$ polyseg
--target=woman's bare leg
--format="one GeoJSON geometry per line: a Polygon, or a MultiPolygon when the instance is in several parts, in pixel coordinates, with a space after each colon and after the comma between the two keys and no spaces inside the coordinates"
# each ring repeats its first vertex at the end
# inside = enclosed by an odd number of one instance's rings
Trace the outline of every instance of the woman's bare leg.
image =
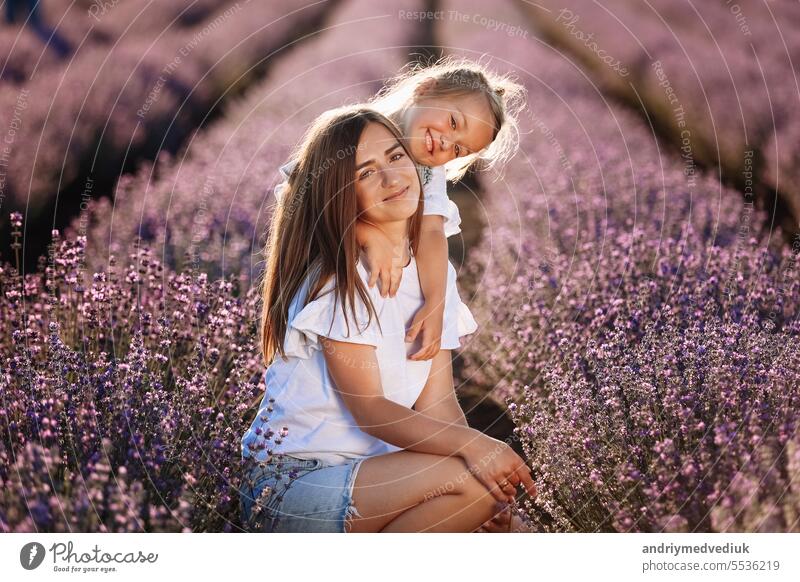
{"type": "Polygon", "coordinates": [[[353,503],[361,516],[352,516],[349,520],[349,532],[421,532],[473,532],[495,513],[495,498],[468,470],[461,457],[447,457],[410,451],[398,451],[393,453],[369,458],[363,461],[356,477],[353,493],[353,503]]]}
{"type": "Polygon", "coordinates": [[[475,516],[476,503],[463,495],[442,495],[408,509],[395,518],[383,528],[381,532],[475,532],[475,522],[479,521],[475,516]]]}

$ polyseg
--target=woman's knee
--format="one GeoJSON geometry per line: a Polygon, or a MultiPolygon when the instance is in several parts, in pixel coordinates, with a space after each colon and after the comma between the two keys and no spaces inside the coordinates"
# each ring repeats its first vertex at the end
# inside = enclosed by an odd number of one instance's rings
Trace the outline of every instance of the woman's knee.
{"type": "Polygon", "coordinates": [[[490,519],[494,514],[497,501],[493,495],[482,482],[470,474],[471,479],[466,483],[463,494],[465,499],[465,504],[484,516],[484,521],[490,519]]]}
{"type": "Polygon", "coordinates": [[[483,506],[492,505],[482,500],[483,493],[490,495],[487,489],[472,475],[463,459],[456,456],[449,457],[406,451],[400,451],[383,456],[366,459],[357,474],[354,490],[354,500],[360,511],[364,508],[369,514],[376,510],[386,511],[387,505],[387,494],[397,505],[397,509],[403,510],[443,495],[462,495],[466,502],[483,506]]]}
{"type": "Polygon", "coordinates": [[[454,495],[467,493],[474,488],[476,480],[467,467],[464,461],[459,457],[440,457],[440,460],[433,466],[437,469],[438,477],[435,487],[429,490],[425,496],[425,500],[442,495],[454,495]]]}
{"type": "Polygon", "coordinates": [[[452,457],[454,468],[453,474],[447,482],[451,484],[449,493],[460,495],[464,501],[464,506],[481,515],[487,520],[494,514],[496,501],[494,497],[484,484],[470,472],[464,460],[459,457],[452,457]]]}
{"type": "Polygon", "coordinates": [[[444,489],[443,494],[458,494],[464,497],[465,501],[477,509],[488,513],[494,509],[495,499],[483,483],[470,472],[464,460],[459,457],[451,457],[452,473],[439,489],[444,489]]]}

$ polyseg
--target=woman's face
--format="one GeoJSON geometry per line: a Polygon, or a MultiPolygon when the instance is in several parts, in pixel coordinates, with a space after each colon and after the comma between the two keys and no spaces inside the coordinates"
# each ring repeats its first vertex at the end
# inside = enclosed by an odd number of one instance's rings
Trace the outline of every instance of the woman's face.
{"type": "Polygon", "coordinates": [[[482,150],[492,142],[494,133],[494,119],[486,97],[478,92],[459,96],[443,98],[426,98],[422,96],[406,111],[402,122],[407,146],[411,154],[418,163],[433,167],[443,165],[458,157],[462,157],[482,150]]]}
{"type": "Polygon", "coordinates": [[[377,224],[405,220],[414,215],[420,203],[420,183],[416,167],[394,135],[381,123],[369,122],[361,135],[356,153],[355,189],[361,219],[377,224]]]}

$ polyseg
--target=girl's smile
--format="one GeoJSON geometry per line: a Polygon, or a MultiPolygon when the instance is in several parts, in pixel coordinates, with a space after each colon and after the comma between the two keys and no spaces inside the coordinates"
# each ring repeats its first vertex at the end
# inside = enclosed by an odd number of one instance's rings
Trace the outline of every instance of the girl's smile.
{"type": "Polygon", "coordinates": [[[434,148],[434,142],[433,138],[429,129],[427,129],[425,134],[426,146],[427,149],[430,154],[433,154],[434,148]]]}

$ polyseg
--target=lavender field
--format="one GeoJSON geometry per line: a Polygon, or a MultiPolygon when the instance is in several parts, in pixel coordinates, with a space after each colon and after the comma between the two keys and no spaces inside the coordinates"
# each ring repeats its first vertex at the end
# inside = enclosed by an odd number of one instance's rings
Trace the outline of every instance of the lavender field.
{"type": "Polygon", "coordinates": [[[438,0],[242,2],[205,0],[120,5],[42,1],[40,16],[61,41],[55,48],[18,21],[0,26],[0,289],[0,532],[239,532],[240,438],[254,417],[265,388],[259,340],[259,280],[278,172],[307,126],[327,108],[368,100],[406,63],[449,55],[477,60],[523,84],[528,91],[516,155],[504,169],[476,173],[449,188],[464,217],[462,241],[451,240],[451,252],[466,249],[458,274],[460,293],[480,325],[456,354],[456,389],[470,421],[513,442],[529,463],[539,496],[520,503],[535,530],[543,532],[800,532],[800,280],[800,192],[797,180],[798,29],[800,9],[797,4],[739,0],[737,13],[724,2],[602,0],[597,2],[438,0]]]}
{"type": "Polygon", "coordinates": [[[800,53],[800,14],[793,2],[767,2],[760,0],[696,2],[685,0],[650,0],[645,4],[625,0],[591,1],[546,0],[525,9],[529,22],[538,28],[549,41],[586,66],[588,73],[605,91],[622,99],[633,109],[643,110],[685,156],[702,164],[742,191],[749,190],[769,215],[777,204],[776,222],[795,233],[800,216],[800,184],[797,173],[798,116],[793,115],[800,103],[798,76],[800,53]]]}

